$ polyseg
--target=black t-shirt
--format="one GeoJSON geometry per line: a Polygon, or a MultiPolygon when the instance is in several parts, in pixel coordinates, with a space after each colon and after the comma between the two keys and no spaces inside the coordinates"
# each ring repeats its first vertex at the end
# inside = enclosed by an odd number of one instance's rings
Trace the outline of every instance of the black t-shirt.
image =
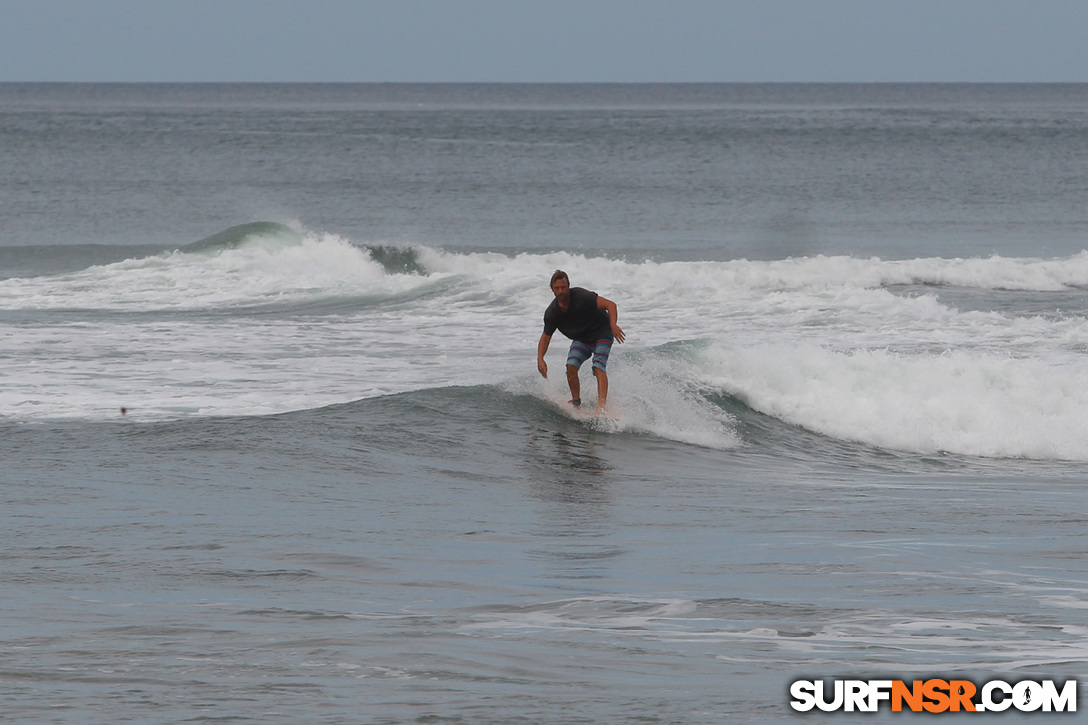
{"type": "Polygon", "coordinates": [[[570,339],[580,341],[592,346],[600,339],[612,338],[611,325],[608,312],[597,308],[598,293],[574,286],[570,291],[570,302],[567,312],[560,311],[558,300],[554,299],[544,313],[544,333],[550,337],[557,329],[570,339]]]}

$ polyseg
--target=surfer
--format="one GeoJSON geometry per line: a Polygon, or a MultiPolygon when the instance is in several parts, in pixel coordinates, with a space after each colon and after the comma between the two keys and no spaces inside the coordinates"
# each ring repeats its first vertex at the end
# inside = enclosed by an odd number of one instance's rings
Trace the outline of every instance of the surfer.
{"type": "Polygon", "coordinates": [[[597,414],[604,411],[608,393],[608,380],[606,370],[609,353],[613,342],[624,343],[624,333],[618,324],[618,311],[615,303],[591,291],[577,287],[571,288],[567,274],[557,269],[551,278],[550,286],[555,298],[544,313],[544,329],[538,344],[538,371],[546,379],[549,370],[544,356],[548,349],[552,336],[557,329],[572,340],[566,366],[566,374],[572,397],[570,403],[576,407],[581,406],[578,372],[583,362],[592,356],[593,373],[597,381],[598,397],[597,414]]]}

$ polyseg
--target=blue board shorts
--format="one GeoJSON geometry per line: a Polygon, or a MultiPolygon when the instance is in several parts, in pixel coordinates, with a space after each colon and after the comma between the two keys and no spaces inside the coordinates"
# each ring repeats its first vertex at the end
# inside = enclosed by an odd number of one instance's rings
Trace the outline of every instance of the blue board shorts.
{"type": "Polygon", "coordinates": [[[583,342],[577,341],[571,343],[566,365],[578,368],[592,355],[593,359],[592,367],[603,372],[606,370],[610,350],[613,343],[613,338],[603,338],[598,340],[593,347],[583,342]]]}

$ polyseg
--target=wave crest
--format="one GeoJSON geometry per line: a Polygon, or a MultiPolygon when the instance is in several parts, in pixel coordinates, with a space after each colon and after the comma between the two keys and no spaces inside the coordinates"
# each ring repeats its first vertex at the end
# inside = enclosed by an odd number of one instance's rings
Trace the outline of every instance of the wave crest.
{"type": "Polygon", "coordinates": [[[906,355],[884,350],[833,351],[810,345],[757,345],[742,347],[711,345],[693,362],[704,385],[733,395],[755,410],[822,435],[883,448],[928,454],[951,453],[983,457],[1088,460],[1088,371],[1081,365],[968,351],[951,351],[937,355],[906,355]]]}

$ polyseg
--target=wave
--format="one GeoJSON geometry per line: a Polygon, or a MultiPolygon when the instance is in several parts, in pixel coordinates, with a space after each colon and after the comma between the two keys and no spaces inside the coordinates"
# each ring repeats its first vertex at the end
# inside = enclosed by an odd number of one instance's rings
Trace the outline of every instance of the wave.
{"type": "Polygon", "coordinates": [[[74,272],[0,280],[0,309],[208,309],[380,294],[398,294],[453,275],[478,285],[474,294],[494,300],[547,289],[539,280],[555,268],[572,269],[576,284],[616,290],[628,299],[666,299],[670,308],[693,305],[744,306],[779,303],[775,295],[797,293],[844,295],[905,286],[936,288],[951,287],[993,291],[1012,290],[1028,292],[1080,291],[1088,286],[1088,251],[1063,259],[1002,258],[881,260],[839,256],[820,256],[768,261],[638,262],[560,252],[549,254],[458,253],[417,245],[398,246],[381,243],[355,243],[332,234],[318,234],[272,221],[239,225],[171,251],[93,266],[74,272]]]}
{"type": "Polygon", "coordinates": [[[231,227],[211,236],[181,247],[180,251],[188,253],[217,252],[238,248],[248,243],[277,240],[285,242],[290,245],[296,245],[302,242],[303,236],[299,230],[284,224],[275,222],[259,221],[231,227]]]}
{"type": "MultiPolygon", "coordinates": [[[[606,415],[596,417],[574,411],[566,402],[570,397],[564,381],[520,377],[502,384],[502,390],[520,401],[533,401],[529,407],[536,415],[545,410],[550,417],[561,417],[587,429],[604,433],[649,436],[707,448],[729,450],[738,448],[743,443],[736,433],[736,419],[726,410],[714,404],[676,380],[655,370],[653,365],[637,362],[611,371],[612,390],[606,415]]],[[[589,402],[595,395],[592,390],[586,390],[587,411],[592,409],[589,402]]]]}
{"type": "MultiPolygon", "coordinates": [[[[240,431],[238,445],[243,445],[262,424],[323,431],[322,436],[342,428],[343,438],[363,442],[369,450],[403,451],[409,439],[414,456],[463,455],[469,442],[473,450],[491,447],[501,453],[521,436],[510,431],[524,430],[525,426],[584,434],[586,442],[610,437],[653,438],[711,449],[732,450],[740,446],[730,414],[696,397],[685,397],[666,387],[627,391],[609,417],[598,418],[573,413],[548,386],[526,379],[495,385],[457,385],[433,387],[279,413],[238,416],[207,416],[182,422],[148,421],[160,424],[147,434],[224,437],[232,426],[240,431]],[[244,424],[228,425],[231,419],[245,419],[244,424]]],[[[577,449],[576,438],[567,438],[567,442],[577,449]]]]}
{"type": "Polygon", "coordinates": [[[821,255],[766,261],[741,259],[726,261],[651,261],[632,263],[625,260],[558,252],[551,254],[457,254],[423,247],[421,251],[421,264],[429,271],[454,271],[464,273],[488,273],[500,265],[514,274],[527,264],[537,269],[553,265],[568,266],[591,278],[626,279],[645,285],[654,292],[695,290],[699,293],[719,289],[740,289],[750,291],[821,289],[836,287],[872,289],[909,285],[937,287],[963,287],[983,290],[1052,291],[1088,289],[1088,251],[1059,259],[991,257],[985,258],[923,258],[900,260],[821,255]]]}
{"type": "Polygon", "coordinates": [[[750,262],[746,260],[720,263],[730,283],[766,289],[794,289],[825,285],[842,285],[877,288],[900,285],[949,286],[991,290],[1043,291],[1080,290],[1088,286],[1088,250],[1071,257],[1060,259],[990,257],[986,258],[923,258],[900,260],[823,255],[766,262],[750,262]]]}
{"type": "Polygon", "coordinates": [[[952,453],[979,457],[1088,460],[1088,371],[1083,364],[988,354],[975,351],[951,351],[938,355],[905,355],[883,350],[835,351],[809,345],[757,345],[741,347],[709,343],[688,361],[698,371],[691,374],[705,389],[733,396],[755,411],[827,437],[887,449],[926,454],[952,453]]]}
{"type": "Polygon", "coordinates": [[[87,268],[77,272],[43,277],[14,278],[0,281],[0,309],[80,309],[137,311],[162,310],[217,310],[264,305],[310,304],[315,300],[399,295],[437,279],[420,277],[413,250],[358,247],[334,235],[308,234],[279,223],[259,222],[235,227],[178,249],[87,268]]]}
{"type": "MultiPolygon", "coordinates": [[[[1088,251],[1062,260],[989,258],[888,260],[822,256],[766,261],[637,261],[575,254],[472,252],[358,241],[264,222],[242,225],[179,249],[59,274],[0,280],[0,322],[7,321],[0,416],[16,420],[113,416],[122,405],[147,419],[193,416],[267,415],[401,393],[455,386],[496,386],[556,411],[554,401],[567,398],[562,379],[540,380],[533,359],[552,270],[566,269],[574,282],[618,301],[628,343],[616,348],[610,368],[612,402],[622,413],[610,432],[652,436],[729,451],[745,444],[745,410],[782,424],[771,432],[784,441],[793,431],[878,448],[925,454],[945,452],[979,456],[1088,460],[1088,380],[1082,372],[1088,348],[1088,305],[1077,290],[1088,285],[1088,251]]],[[[560,366],[561,343],[548,354],[560,366]]]]}
{"type": "MultiPolygon", "coordinates": [[[[247,245],[258,245],[267,248],[300,246],[306,243],[307,235],[301,229],[276,222],[259,221],[235,226],[201,240],[180,247],[177,251],[190,254],[201,253],[217,254],[229,250],[235,250],[247,245]]],[[[417,259],[417,251],[413,248],[378,244],[374,245],[360,245],[362,249],[389,274],[426,274],[417,259]]],[[[330,236],[326,240],[336,239],[330,236]]]]}

